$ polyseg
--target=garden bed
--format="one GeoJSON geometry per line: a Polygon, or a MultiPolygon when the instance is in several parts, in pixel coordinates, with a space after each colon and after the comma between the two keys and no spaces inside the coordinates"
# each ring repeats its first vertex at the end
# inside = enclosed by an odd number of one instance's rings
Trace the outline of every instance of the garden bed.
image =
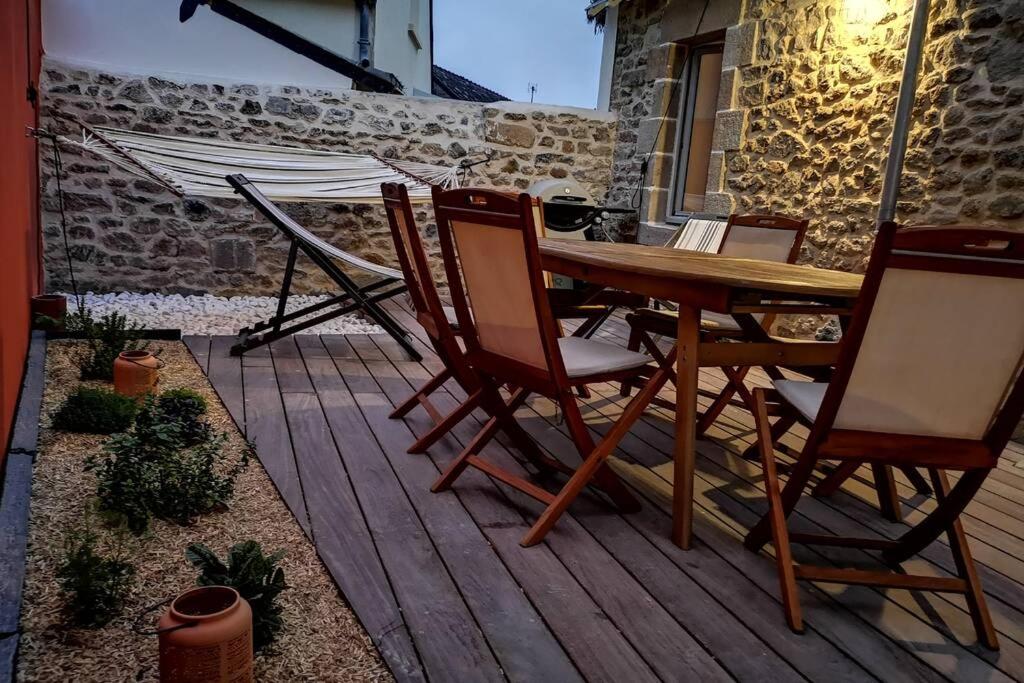
{"type": "MultiPolygon", "coordinates": [[[[33,480],[27,572],[22,613],[18,679],[25,681],[154,681],[158,679],[156,638],[135,633],[132,622],[148,607],[195,585],[197,570],[184,558],[187,545],[199,542],[223,557],[231,545],[250,539],[258,541],[267,553],[282,549],[286,554],[280,563],[289,588],[280,595],[285,625],[276,642],[255,659],[256,680],[277,681],[313,680],[324,681],[390,680],[390,674],[319,560],[314,549],[278,495],[268,476],[255,458],[239,477],[227,510],[205,515],[188,527],[155,519],[144,536],[121,535],[122,553],[137,569],[122,615],[98,630],[69,627],[63,609],[65,602],[56,577],[67,529],[81,522],[91,508],[96,489],[95,475],[83,468],[88,455],[100,453],[106,437],[52,430],[49,416],[79,384],[76,358],[85,343],[62,340],[48,343],[41,435],[33,480]]],[[[166,366],[161,371],[160,390],[189,387],[206,397],[210,425],[229,434],[228,448],[240,452],[245,442],[184,345],[179,342],[153,342],[166,366]]],[[[102,530],[103,544],[112,545],[116,535],[102,530]]],[[[153,626],[159,610],[146,618],[145,626],[153,626]]],[[[93,526],[102,527],[99,516],[93,526]]]]}

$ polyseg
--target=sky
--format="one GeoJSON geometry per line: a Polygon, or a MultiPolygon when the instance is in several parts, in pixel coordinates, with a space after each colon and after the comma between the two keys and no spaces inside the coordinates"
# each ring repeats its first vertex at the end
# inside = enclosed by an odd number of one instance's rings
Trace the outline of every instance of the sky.
{"type": "Polygon", "coordinates": [[[530,101],[529,83],[537,83],[535,101],[539,103],[596,108],[602,41],[602,34],[595,34],[585,15],[586,0],[434,0],[434,63],[492,89],[513,100],[530,101]]]}

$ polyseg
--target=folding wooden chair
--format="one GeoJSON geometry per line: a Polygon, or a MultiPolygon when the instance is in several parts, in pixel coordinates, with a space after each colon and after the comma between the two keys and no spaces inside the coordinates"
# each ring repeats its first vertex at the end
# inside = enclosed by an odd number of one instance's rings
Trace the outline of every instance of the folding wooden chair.
{"type": "MultiPolygon", "coordinates": [[[[797,259],[808,224],[808,220],[799,220],[780,216],[734,215],[728,217],[718,248],[718,253],[729,256],[792,263],[797,259]]],[[[734,316],[711,312],[703,312],[701,324],[701,332],[706,341],[730,340],[753,341],[767,341],[770,327],[774,319],[774,314],[747,314],[734,316]]],[[[630,337],[626,348],[638,351],[642,345],[656,358],[660,359],[663,355],[651,335],[675,338],[677,324],[675,312],[645,308],[626,316],[630,326],[630,337]]],[[[743,381],[750,368],[722,368],[727,383],[719,394],[709,394],[715,399],[698,420],[697,435],[703,435],[737,394],[748,409],[752,405],[750,393],[743,381]]],[[[770,377],[781,378],[783,374],[773,367],[765,367],[770,377]]],[[[622,395],[628,395],[629,387],[624,382],[622,395]]],[[[708,239],[705,235],[698,244],[708,244],[708,239]]],[[[694,244],[692,237],[686,244],[694,244]]]]}
{"type": "Polygon", "coordinates": [[[438,293],[419,232],[416,227],[413,211],[406,187],[400,184],[386,183],[381,185],[384,205],[397,255],[417,322],[421,325],[444,367],[390,414],[391,419],[402,418],[418,405],[422,406],[435,423],[434,427],[414,442],[408,449],[408,453],[423,453],[457,424],[479,406],[480,395],[479,384],[473,371],[467,364],[457,338],[458,332],[454,309],[444,306],[438,293]],[[447,415],[442,415],[428,397],[453,377],[467,394],[468,398],[447,415]]]}
{"type": "Polygon", "coordinates": [[[380,302],[406,291],[406,284],[402,280],[402,273],[391,268],[370,262],[328,244],[290,218],[241,173],[225,177],[230,185],[281,232],[291,244],[275,314],[271,318],[240,330],[230,352],[237,357],[245,352],[350,312],[362,311],[384,329],[414,361],[422,359],[412,345],[407,332],[380,306],[380,302]],[[341,294],[320,302],[286,313],[286,308],[297,258],[300,251],[319,268],[342,290],[341,294]],[[373,274],[379,279],[360,287],[334,261],[340,261],[350,267],[373,274]]]}
{"type": "Polygon", "coordinates": [[[784,380],[774,381],[774,388],[754,391],[755,420],[770,510],[746,536],[745,546],[756,553],[770,538],[774,545],[787,623],[796,632],[803,627],[796,580],[963,593],[980,641],[991,650],[999,647],[959,516],[998,460],[1024,410],[1024,236],[1018,233],[966,226],[904,228],[888,222],[880,227],[862,290],[831,381],[827,384],[784,380]],[[788,532],[786,521],[821,459],[927,468],[936,494],[937,508],[896,540],[864,539],[788,532]],[[919,552],[945,532],[957,569],[957,577],[915,576],[895,571],[874,571],[794,564],[790,542],[880,550],[883,561],[892,567],[919,552]],[[781,491],[773,451],[769,414],[810,426],[810,433],[785,486],[781,491]],[[963,472],[951,489],[945,470],[963,472]]]}
{"type": "Polygon", "coordinates": [[[591,483],[606,492],[621,509],[635,510],[638,503],[604,461],[667,379],[667,369],[649,366],[650,357],[607,343],[576,337],[560,337],[545,288],[536,236],[535,209],[527,193],[516,198],[500,193],[469,188],[444,192],[434,188],[434,204],[443,258],[453,304],[466,348],[466,361],[476,372],[481,384],[481,405],[490,417],[486,424],[431,488],[436,492],[446,489],[470,465],[544,503],[547,507],[521,542],[525,547],[539,542],[584,487],[591,483]],[[515,420],[514,411],[533,392],[555,400],[561,410],[583,463],[575,471],[543,453],[515,420]],[[589,383],[639,378],[650,377],[607,435],[596,445],[592,439],[571,390],[589,383]],[[507,433],[516,447],[540,470],[559,470],[571,475],[557,495],[480,457],[479,453],[500,429],[507,433]],[[507,402],[498,391],[503,384],[515,387],[507,402]]]}

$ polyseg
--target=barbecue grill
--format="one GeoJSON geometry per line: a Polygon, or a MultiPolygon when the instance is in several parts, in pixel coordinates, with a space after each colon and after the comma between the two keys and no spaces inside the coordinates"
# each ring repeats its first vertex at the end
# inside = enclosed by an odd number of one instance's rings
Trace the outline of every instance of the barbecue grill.
{"type": "Polygon", "coordinates": [[[529,194],[540,199],[543,204],[545,227],[552,237],[594,240],[593,227],[600,224],[608,215],[603,208],[598,206],[586,190],[576,181],[568,179],[549,179],[536,182],[526,190],[529,194]]]}
{"type": "MultiPolygon", "coordinates": [[[[526,190],[529,194],[540,199],[543,205],[545,229],[548,236],[565,239],[595,240],[594,228],[610,215],[607,209],[597,205],[588,192],[576,181],[569,179],[549,179],[536,182],[526,190]]],[[[582,281],[575,284],[572,279],[557,275],[553,275],[553,286],[560,289],[571,289],[583,286],[582,281]]]]}

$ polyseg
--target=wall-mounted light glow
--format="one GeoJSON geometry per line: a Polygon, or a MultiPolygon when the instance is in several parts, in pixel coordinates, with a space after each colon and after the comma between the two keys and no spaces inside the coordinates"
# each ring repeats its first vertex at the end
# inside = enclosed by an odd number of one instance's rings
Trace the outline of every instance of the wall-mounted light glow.
{"type": "Polygon", "coordinates": [[[885,16],[888,11],[888,3],[884,0],[844,0],[844,14],[847,25],[872,26],[876,24],[885,16]]]}

